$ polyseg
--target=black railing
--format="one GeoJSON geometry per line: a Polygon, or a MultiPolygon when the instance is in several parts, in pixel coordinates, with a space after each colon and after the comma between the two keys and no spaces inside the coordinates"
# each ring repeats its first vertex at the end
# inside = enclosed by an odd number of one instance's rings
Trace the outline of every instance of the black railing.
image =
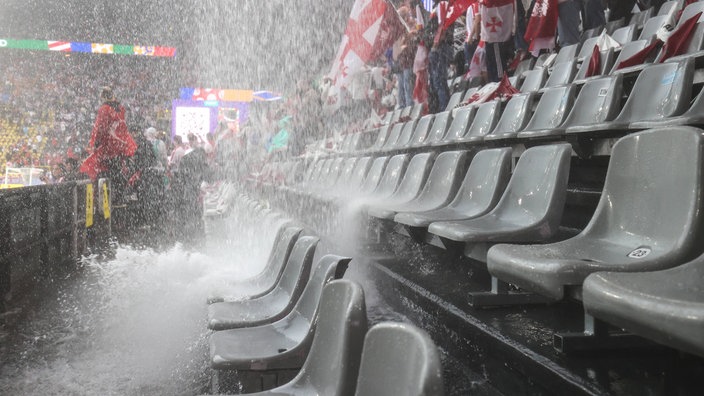
{"type": "Polygon", "coordinates": [[[93,239],[106,240],[110,233],[110,202],[108,184],[101,182],[94,186],[89,180],[0,190],[0,312],[3,308],[3,302],[22,285],[39,276],[50,274],[52,270],[62,267],[77,260],[84,252],[93,239]]]}

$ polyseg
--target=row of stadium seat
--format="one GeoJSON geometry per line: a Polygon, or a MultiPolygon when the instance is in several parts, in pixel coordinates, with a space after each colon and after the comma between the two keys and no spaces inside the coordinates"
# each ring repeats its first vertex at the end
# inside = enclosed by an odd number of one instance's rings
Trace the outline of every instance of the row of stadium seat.
{"type": "MultiPolygon", "coordinates": [[[[351,259],[333,255],[324,255],[313,265],[318,237],[303,235],[303,229],[287,220],[280,226],[264,269],[253,277],[230,285],[232,294],[225,296],[213,296],[208,299],[208,327],[215,331],[210,337],[210,362],[214,370],[213,387],[215,392],[252,385],[247,382],[247,374],[251,374],[256,387],[266,389],[261,394],[303,394],[350,395],[386,394],[405,395],[443,395],[443,385],[440,360],[436,347],[425,332],[409,324],[386,322],[377,324],[367,331],[366,305],[362,287],[354,281],[341,279],[351,259]],[[405,359],[410,350],[414,355],[413,362],[405,359]],[[264,385],[266,375],[277,378],[264,385]],[[292,371],[293,380],[287,381],[286,371],[292,371]],[[227,375],[235,370],[237,375],[227,375]]],[[[255,201],[240,201],[254,213],[265,213],[255,201]]]]}

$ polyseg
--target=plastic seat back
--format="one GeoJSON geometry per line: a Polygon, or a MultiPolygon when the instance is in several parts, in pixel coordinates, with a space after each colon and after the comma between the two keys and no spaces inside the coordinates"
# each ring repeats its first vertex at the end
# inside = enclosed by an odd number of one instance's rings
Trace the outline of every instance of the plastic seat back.
{"type": "Polygon", "coordinates": [[[618,29],[625,26],[625,20],[626,19],[622,18],[621,19],[613,21],[607,22],[604,27],[604,31],[605,30],[607,34],[611,35],[618,29]]]}
{"type": "Polygon", "coordinates": [[[320,298],[318,319],[310,351],[299,373],[290,383],[271,390],[266,394],[313,395],[341,396],[352,395],[356,385],[367,326],[366,308],[363,290],[357,283],[347,280],[335,280],[326,285],[320,298]]]}
{"type": "Polygon", "coordinates": [[[434,162],[426,181],[417,197],[404,211],[423,211],[436,209],[449,203],[455,195],[458,189],[466,169],[467,155],[467,151],[446,151],[439,154],[434,162]]]}
{"type": "Polygon", "coordinates": [[[403,128],[396,143],[392,148],[404,148],[408,146],[410,142],[410,140],[414,133],[416,125],[418,122],[418,120],[411,120],[406,123],[403,128]]]}
{"type": "Polygon", "coordinates": [[[590,57],[592,53],[594,48],[599,40],[599,36],[595,37],[591,37],[584,41],[578,54],[576,59],[583,60],[590,57]]]}
{"type": "Polygon", "coordinates": [[[589,80],[584,84],[577,97],[571,110],[562,127],[567,128],[574,126],[583,126],[602,123],[613,120],[617,116],[621,109],[620,102],[621,98],[623,75],[617,74],[600,78],[589,80]]]}
{"type": "Polygon", "coordinates": [[[426,144],[431,143],[439,142],[445,135],[447,129],[447,125],[451,122],[454,123],[452,113],[453,115],[453,111],[445,111],[436,114],[432,127],[431,127],[426,140],[426,144]]]}
{"type": "MultiPolygon", "coordinates": [[[[699,1],[690,4],[683,10],[678,22],[678,26],[700,12],[704,12],[704,3],[699,1]]],[[[704,13],[697,22],[700,23],[704,21],[704,13]]]]}
{"type": "Polygon", "coordinates": [[[680,8],[680,2],[678,1],[666,1],[661,5],[659,10],[658,11],[657,16],[667,15],[675,11],[680,8]]]}
{"type": "Polygon", "coordinates": [[[621,49],[618,56],[615,61],[611,70],[611,74],[618,72],[618,67],[621,62],[631,57],[637,53],[645,48],[648,44],[648,40],[637,40],[625,44],[621,49]]]}
{"type": "MultiPolygon", "coordinates": [[[[599,69],[596,74],[589,77],[594,77],[606,74],[613,67],[614,57],[614,52],[612,47],[608,49],[599,52],[599,57],[600,65],[599,69]]],[[[574,81],[580,81],[586,78],[586,75],[590,65],[590,59],[588,58],[583,61],[576,75],[575,76],[574,81]]]]}
{"type": "Polygon", "coordinates": [[[547,68],[537,67],[537,68],[526,73],[522,84],[519,90],[524,93],[538,91],[543,85],[546,79],[547,75],[547,68]]]}
{"type": "Polygon", "coordinates": [[[337,178],[333,181],[332,188],[342,188],[349,183],[349,180],[354,170],[357,163],[357,157],[351,157],[344,160],[341,166],[341,170],[337,178]]]}
{"type": "Polygon", "coordinates": [[[639,40],[650,40],[654,37],[658,30],[664,26],[669,23],[670,19],[666,14],[662,16],[656,16],[648,19],[645,23],[641,32],[639,36],[639,40]]]}
{"type": "Polygon", "coordinates": [[[552,235],[557,231],[564,207],[572,148],[569,144],[557,144],[553,145],[538,146],[527,149],[520,157],[504,193],[495,208],[488,214],[496,216],[514,224],[529,224],[542,223],[540,234],[548,236],[552,235]]]}
{"type": "Polygon", "coordinates": [[[258,278],[271,279],[271,283],[272,287],[265,291],[269,292],[279,280],[284,271],[284,267],[292,251],[296,241],[297,241],[303,229],[299,227],[283,225],[279,230],[275,238],[271,253],[264,268],[258,276],[258,278]]]}
{"type": "Polygon", "coordinates": [[[451,95],[450,99],[448,101],[445,111],[450,111],[456,107],[461,101],[464,95],[464,92],[455,92],[455,93],[451,95]]]}
{"type": "Polygon", "coordinates": [[[426,396],[442,396],[444,393],[441,363],[437,348],[427,333],[409,324],[400,323],[383,322],[372,327],[366,335],[355,395],[361,396],[374,395],[403,395],[426,396]]]}
{"type": "Polygon", "coordinates": [[[577,63],[575,59],[571,59],[560,63],[555,65],[552,71],[545,84],[546,88],[558,86],[563,85],[570,83],[573,79],[576,72],[576,65],[577,63]]]}
{"type": "Polygon", "coordinates": [[[511,148],[506,147],[479,151],[472,160],[459,190],[455,198],[448,206],[462,212],[466,215],[473,217],[487,213],[496,206],[509,180],[511,169],[511,148]]]}
{"type": "Polygon", "coordinates": [[[556,66],[564,62],[570,61],[574,59],[578,53],[581,44],[577,43],[561,48],[554,60],[552,64],[556,66]]]}
{"type": "Polygon", "coordinates": [[[297,301],[310,276],[313,259],[319,238],[312,236],[300,236],[294,245],[279,282],[272,292],[282,291],[293,298],[292,305],[297,301]]]}
{"type": "Polygon", "coordinates": [[[413,104],[413,108],[411,112],[410,117],[412,119],[419,119],[421,116],[423,112],[423,108],[424,104],[418,103],[414,105],[413,104]]]}
{"type": "Polygon", "coordinates": [[[359,195],[366,195],[371,194],[378,185],[383,173],[386,166],[389,160],[389,157],[378,157],[373,161],[371,166],[359,190],[359,195]]]}
{"type": "Polygon", "coordinates": [[[369,151],[376,151],[383,147],[386,142],[389,132],[390,129],[388,124],[378,128],[378,130],[377,137],[374,143],[369,149],[369,151]]]}
{"type": "Polygon", "coordinates": [[[623,252],[623,261],[638,267],[641,272],[665,263],[669,267],[682,263],[697,245],[703,216],[702,209],[704,194],[704,140],[701,129],[686,127],[672,127],[645,131],[629,135],[619,140],[613,147],[602,194],[592,219],[580,235],[593,240],[611,241],[626,247],[623,252]],[[633,260],[626,260],[631,251],[644,246],[650,250],[649,255],[633,260]]]}
{"type": "Polygon", "coordinates": [[[447,134],[434,142],[451,142],[457,140],[465,135],[471,123],[472,118],[478,106],[466,106],[455,110],[454,118],[447,131],[447,134]]]}
{"type": "Polygon", "coordinates": [[[390,149],[396,146],[397,142],[398,141],[402,131],[406,124],[400,123],[396,123],[398,124],[393,125],[385,142],[381,149],[386,150],[390,149]]]}
{"type": "Polygon", "coordinates": [[[422,117],[417,123],[414,131],[408,143],[408,146],[420,146],[426,138],[430,129],[434,117],[435,116],[431,114],[422,117]]]}
{"type": "Polygon", "coordinates": [[[630,19],[629,24],[634,26],[638,29],[644,28],[644,25],[651,19],[654,9],[652,7],[647,9],[633,14],[630,19]]]}
{"type": "Polygon", "coordinates": [[[411,109],[412,111],[412,106],[407,106],[401,109],[401,111],[400,118],[405,118],[410,117],[411,109]]]}
{"type": "Polygon", "coordinates": [[[545,90],[530,120],[523,131],[530,131],[556,129],[560,126],[571,109],[575,98],[576,85],[569,85],[567,86],[549,88],[545,90]]]}
{"type": "Polygon", "coordinates": [[[373,193],[374,198],[386,198],[391,196],[395,192],[399,185],[407,168],[410,158],[409,154],[402,154],[391,157],[382,177],[373,193]]]}
{"type": "Polygon", "coordinates": [[[623,27],[622,27],[613,32],[611,36],[617,42],[622,45],[622,46],[635,40],[637,31],[636,27],[633,25],[628,25],[623,27]]]}
{"type": "Polygon", "coordinates": [[[403,109],[397,109],[395,110],[394,110],[391,116],[390,123],[392,125],[398,122],[400,118],[402,110],[403,109]]]}
{"type": "Polygon", "coordinates": [[[368,170],[371,164],[371,157],[363,157],[358,160],[354,169],[349,178],[342,186],[343,192],[353,192],[358,190],[362,185],[368,170]]]}
{"type": "Polygon", "coordinates": [[[313,270],[306,286],[293,311],[293,315],[299,315],[304,318],[310,323],[314,323],[318,312],[318,307],[324,287],[336,278],[341,278],[352,258],[343,257],[335,255],[326,255],[321,257],[313,270]]]}
{"type": "Polygon", "coordinates": [[[421,153],[415,155],[410,161],[403,177],[396,190],[389,200],[398,203],[403,203],[408,202],[417,197],[426,181],[432,166],[435,155],[434,153],[421,153]]]}
{"type": "Polygon", "coordinates": [[[630,94],[619,115],[614,119],[614,123],[625,123],[658,120],[683,114],[688,108],[691,96],[694,68],[694,60],[689,58],[678,62],[668,62],[647,67],[640,73],[630,94]]]}
{"type": "Polygon", "coordinates": [[[523,129],[530,118],[532,114],[532,106],[535,95],[532,93],[514,95],[507,103],[501,116],[496,126],[489,135],[496,136],[510,134],[515,135],[523,129]]]}
{"type": "Polygon", "coordinates": [[[492,101],[481,104],[477,109],[473,120],[466,133],[462,139],[483,137],[490,133],[493,130],[497,123],[501,114],[500,109],[501,102],[497,101],[492,101]]]}

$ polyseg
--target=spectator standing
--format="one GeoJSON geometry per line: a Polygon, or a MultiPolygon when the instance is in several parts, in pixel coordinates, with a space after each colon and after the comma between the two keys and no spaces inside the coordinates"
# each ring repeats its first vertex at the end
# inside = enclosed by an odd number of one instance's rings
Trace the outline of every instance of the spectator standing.
{"type": "Polygon", "coordinates": [[[480,0],[479,23],[481,27],[480,34],[481,40],[485,42],[485,57],[489,82],[497,82],[501,80],[506,69],[508,60],[512,57],[513,51],[513,34],[515,15],[515,0],[480,0]]]}

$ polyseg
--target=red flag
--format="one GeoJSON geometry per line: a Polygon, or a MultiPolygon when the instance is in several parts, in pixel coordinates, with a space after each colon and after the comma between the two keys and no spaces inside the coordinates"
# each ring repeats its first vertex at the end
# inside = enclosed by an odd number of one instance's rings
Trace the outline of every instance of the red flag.
{"type": "Polygon", "coordinates": [[[670,58],[684,53],[692,37],[692,33],[696,26],[703,12],[699,12],[681,24],[667,39],[663,47],[660,62],[663,62],[670,58]]]}
{"type": "Polygon", "coordinates": [[[636,53],[630,57],[620,62],[617,66],[616,71],[628,67],[643,64],[663,43],[661,40],[657,39],[640,51],[636,53]]]}
{"type": "Polygon", "coordinates": [[[601,60],[599,46],[595,45],[593,49],[585,75],[585,78],[594,76],[600,74],[601,60]]]}
{"type": "Polygon", "coordinates": [[[514,95],[521,92],[512,85],[506,73],[505,72],[500,83],[487,84],[462,104],[462,105],[469,104],[478,104],[492,101],[498,98],[509,99],[514,95]]]}
{"type": "Polygon", "coordinates": [[[555,38],[559,14],[557,0],[537,0],[535,4],[524,35],[525,41],[530,43],[529,51],[533,52],[538,51],[544,47],[545,40],[535,40],[538,39],[546,39],[555,38]]]}
{"type": "Polygon", "coordinates": [[[353,7],[343,39],[329,75],[338,87],[346,86],[350,77],[360,71],[365,64],[380,57],[406,30],[393,6],[384,0],[356,0],[353,7]]]}
{"type": "Polygon", "coordinates": [[[467,9],[473,4],[478,2],[478,0],[455,0],[450,2],[450,3],[444,23],[442,25],[444,30],[445,29],[449,28],[460,16],[464,15],[467,9]]]}

